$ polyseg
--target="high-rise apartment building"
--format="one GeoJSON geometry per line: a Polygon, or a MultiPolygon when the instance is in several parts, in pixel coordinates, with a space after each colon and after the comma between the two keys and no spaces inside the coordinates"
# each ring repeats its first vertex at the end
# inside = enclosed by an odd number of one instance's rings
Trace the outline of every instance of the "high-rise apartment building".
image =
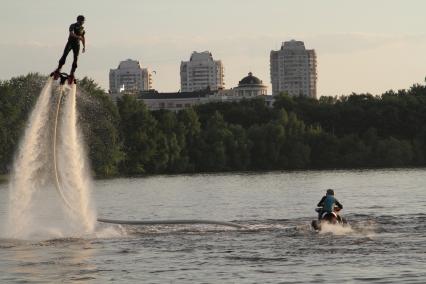
{"type": "Polygon", "coordinates": [[[140,63],[135,60],[128,59],[124,61],[121,61],[117,69],[110,69],[109,76],[110,93],[120,93],[121,91],[132,92],[146,91],[152,89],[152,82],[151,75],[150,71],[146,68],[141,68],[140,63]]]}
{"type": "Polygon", "coordinates": [[[181,88],[181,92],[190,92],[207,89],[213,90],[224,89],[224,69],[221,60],[213,60],[212,54],[207,51],[203,52],[193,52],[191,56],[189,61],[182,61],[180,66],[181,88]]]}
{"type": "Polygon", "coordinates": [[[317,73],[316,69],[317,65],[315,50],[306,50],[303,42],[292,40],[283,43],[280,50],[276,51],[271,51],[270,56],[270,69],[272,88],[272,94],[277,95],[282,92],[285,92],[292,96],[297,96],[301,95],[316,98],[317,96],[316,89],[317,73]]]}

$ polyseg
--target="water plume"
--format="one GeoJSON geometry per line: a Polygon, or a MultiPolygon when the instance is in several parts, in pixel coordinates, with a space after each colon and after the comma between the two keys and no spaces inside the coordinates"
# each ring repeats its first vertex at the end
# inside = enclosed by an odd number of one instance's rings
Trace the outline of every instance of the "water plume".
{"type": "Polygon", "coordinates": [[[58,85],[49,78],[45,85],[31,114],[26,127],[25,132],[16,155],[9,185],[9,203],[8,218],[5,231],[8,237],[21,239],[59,238],[93,233],[96,220],[95,210],[90,197],[91,181],[89,168],[82,141],[82,136],[77,124],[76,97],[77,91],[75,83],[71,87],[58,85]]]}

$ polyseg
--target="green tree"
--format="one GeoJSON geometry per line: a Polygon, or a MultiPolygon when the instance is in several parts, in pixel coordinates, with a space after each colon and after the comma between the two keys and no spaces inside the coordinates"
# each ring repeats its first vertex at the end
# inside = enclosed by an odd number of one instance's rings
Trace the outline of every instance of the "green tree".
{"type": "Polygon", "coordinates": [[[159,171],[176,172],[181,172],[186,170],[187,164],[187,159],[184,152],[185,146],[185,126],[179,122],[175,113],[167,110],[161,110],[154,113],[157,119],[159,129],[162,133],[158,145],[157,157],[156,159],[163,162],[157,170],[159,171]]]}
{"type": "Polygon", "coordinates": [[[276,122],[270,122],[265,125],[255,125],[251,127],[248,131],[248,136],[252,143],[251,152],[251,168],[255,169],[268,170],[276,168],[280,165],[280,158],[281,150],[285,141],[285,131],[284,127],[280,124],[276,122]]]}
{"type": "Polygon", "coordinates": [[[126,95],[117,101],[119,113],[121,118],[120,125],[121,133],[123,140],[123,149],[125,153],[125,156],[121,164],[122,172],[129,175],[136,175],[155,172],[156,168],[158,168],[158,163],[162,163],[164,161],[154,161],[154,157],[158,157],[157,150],[158,135],[157,122],[142,101],[137,101],[133,96],[126,95]]]}
{"type": "Polygon", "coordinates": [[[226,141],[232,137],[232,134],[229,130],[222,116],[219,112],[215,112],[213,116],[208,120],[201,134],[201,139],[199,144],[201,152],[197,159],[198,167],[204,171],[222,171],[229,170],[228,165],[228,160],[226,146],[226,141]]]}
{"type": "Polygon", "coordinates": [[[179,120],[178,129],[179,133],[178,138],[180,144],[183,145],[182,149],[181,156],[176,166],[177,171],[181,172],[185,171],[188,172],[194,172],[198,171],[197,165],[196,163],[200,156],[202,158],[202,152],[200,151],[198,146],[201,142],[201,124],[197,112],[192,108],[187,108],[178,112],[178,122],[179,120]]]}
{"type": "Polygon", "coordinates": [[[242,126],[231,124],[228,128],[231,133],[231,135],[226,136],[225,144],[226,146],[226,152],[228,159],[228,168],[234,170],[243,171],[249,168],[250,162],[250,152],[252,145],[251,141],[247,138],[246,130],[242,126]]]}
{"type": "Polygon", "coordinates": [[[389,137],[389,138],[381,140],[378,142],[374,151],[374,157],[376,162],[376,166],[385,167],[402,167],[411,164],[413,157],[413,153],[411,144],[407,141],[399,141],[393,137],[389,137]]]}
{"type": "Polygon", "coordinates": [[[37,73],[30,73],[30,74],[13,78],[7,81],[1,81],[0,84],[0,173],[7,173],[10,169],[12,165],[12,160],[13,156],[16,151],[30,113],[47,78],[37,73]]]}
{"type": "Polygon", "coordinates": [[[86,77],[78,82],[79,89],[79,93],[77,97],[77,104],[82,123],[84,136],[89,148],[89,157],[91,161],[92,167],[96,175],[100,177],[108,177],[118,175],[118,166],[124,157],[124,154],[121,149],[122,145],[118,130],[120,120],[118,110],[116,106],[100,87],[91,79],[86,77]]]}

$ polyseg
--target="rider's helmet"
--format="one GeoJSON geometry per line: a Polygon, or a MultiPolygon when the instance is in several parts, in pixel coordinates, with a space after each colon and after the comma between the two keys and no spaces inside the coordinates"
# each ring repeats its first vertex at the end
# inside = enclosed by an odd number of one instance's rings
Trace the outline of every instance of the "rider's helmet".
{"type": "Polygon", "coordinates": [[[81,22],[85,21],[85,17],[83,15],[79,15],[77,18],[77,21],[81,21],[81,22]]]}
{"type": "Polygon", "coordinates": [[[327,195],[334,195],[334,190],[332,189],[327,189],[326,194],[327,195]]]}

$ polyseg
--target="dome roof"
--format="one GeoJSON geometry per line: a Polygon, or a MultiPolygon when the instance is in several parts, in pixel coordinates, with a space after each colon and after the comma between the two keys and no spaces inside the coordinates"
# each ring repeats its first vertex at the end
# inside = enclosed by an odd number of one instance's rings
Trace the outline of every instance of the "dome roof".
{"type": "Polygon", "coordinates": [[[241,81],[240,80],[238,86],[249,85],[262,85],[262,81],[258,78],[252,75],[251,71],[249,74],[248,72],[248,76],[244,77],[241,81]]]}

